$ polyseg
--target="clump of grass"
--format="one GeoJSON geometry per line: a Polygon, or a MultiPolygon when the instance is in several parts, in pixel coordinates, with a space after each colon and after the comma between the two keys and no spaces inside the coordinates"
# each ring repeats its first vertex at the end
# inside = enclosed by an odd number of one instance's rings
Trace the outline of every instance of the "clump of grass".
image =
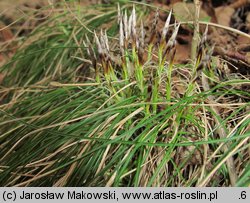
{"type": "Polygon", "coordinates": [[[110,34],[113,34],[117,29],[113,22],[116,20],[116,11],[113,6],[107,5],[95,5],[87,7],[73,7],[65,3],[56,3],[51,13],[50,18],[43,22],[28,35],[28,39],[22,38],[19,41],[20,50],[18,50],[12,59],[1,68],[1,72],[5,72],[6,76],[4,82],[4,86],[12,86],[21,87],[36,84],[47,84],[53,80],[64,82],[75,82],[78,80],[75,76],[76,70],[81,71],[85,68],[81,66],[83,62],[79,59],[85,58],[83,49],[84,49],[83,41],[85,34],[92,35],[94,29],[105,24],[107,29],[110,34]],[[93,16],[93,10],[95,9],[99,10],[97,14],[93,16]]]}
{"type": "MultiPolygon", "coordinates": [[[[135,93],[143,102],[153,102],[151,113],[150,111],[151,107],[147,104],[146,110],[148,114],[157,112],[157,102],[165,101],[171,102],[171,79],[176,47],[175,48],[176,38],[180,24],[175,23],[173,33],[169,41],[167,38],[170,20],[172,12],[170,12],[163,29],[160,41],[158,42],[156,38],[157,26],[159,15],[157,10],[153,23],[151,32],[149,34],[149,40],[147,41],[143,24],[141,24],[139,32],[138,30],[135,7],[134,6],[130,16],[128,18],[126,10],[122,15],[120,12],[120,8],[118,8],[119,24],[119,50],[121,59],[117,62],[110,51],[108,38],[106,32],[101,31],[99,38],[95,33],[96,48],[98,53],[98,57],[94,56],[92,58],[92,63],[94,67],[96,75],[96,81],[100,83],[100,70],[101,68],[104,75],[102,81],[106,81],[110,85],[111,94],[116,94],[118,90],[123,87],[117,85],[114,87],[111,82],[116,82],[123,81],[128,84],[134,81],[136,82],[136,86],[127,90],[126,95],[123,91],[117,94],[118,98],[123,99],[135,93]],[[164,77],[166,77],[166,99],[164,100],[159,96],[160,84],[164,77]],[[100,58],[100,67],[98,67],[97,58],[100,58]],[[151,83],[146,82],[151,79],[151,83]],[[170,61],[166,61],[168,57],[170,61]],[[148,54],[144,55],[146,51],[148,54]],[[153,55],[155,58],[151,59],[153,55]],[[120,68],[123,71],[119,71],[120,68]]],[[[88,53],[93,52],[94,48],[90,43],[88,38],[85,39],[88,41],[88,53]]]]}
{"type": "MultiPolygon", "coordinates": [[[[168,40],[166,36],[170,29],[171,10],[161,33],[161,38],[157,40],[158,12],[154,18],[151,31],[146,32],[143,23],[137,20],[135,6],[129,14],[123,7],[118,8],[118,25],[113,25],[118,32],[114,39],[104,29],[87,36],[85,31],[77,41],[81,45],[72,51],[72,55],[81,54],[76,56],[83,61],[84,70],[93,70],[94,75],[90,75],[79,83],[73,80],[74,76],[80,77],[82,73],[76,70],[65,76],[65,80],[50,78],[40,86],[30,84],[45,77],[42,75],[22,86],[22,79],[16,76],[18,83],[22,88],[18,90],[18,96],[1,106],[0,133],[0,181],[2,186],[223,186],[236,185],[241,186],[249,184],[249,129],[250,120],[249,115],[250,93],[239,87],[250,82],[240,76],[234,80],[219,81],[214,72],[215,66],[212,61],[212,49],[207,45],[206,32],[202,35],[195,61],[186,65],[174,63],[176,48],[176,38],[180,24],[176,22],[172,27],[172,35],[168,40]],[[236,180],[235,184],[230,179],[232,171],[228,170],[227,160],[232,158],[235,168],[236,180]],[[222,131],[227,134],[223,137],[219,136],[222,131]]],[[[65,32],[78,28],[64,26],[65,32]]],[[[12,71],[20,71],[18,64],[12,67],[12,71]]],[[[60,55],[65,61],[69,60],[64,53],[60,55]]],[[[51,62],[52,58],[45,55],[45,59],[51,62]]],[[[79,27],[79,33],[83,29],[79,27]]]]}

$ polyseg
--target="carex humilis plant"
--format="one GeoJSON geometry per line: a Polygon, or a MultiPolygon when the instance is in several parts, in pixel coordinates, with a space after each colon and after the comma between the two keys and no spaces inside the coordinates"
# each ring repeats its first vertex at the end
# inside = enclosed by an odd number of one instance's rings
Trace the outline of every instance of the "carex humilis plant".
{"type": "MultiPolygon", "coordinates": [[[[40,73],[23,82],[20,75],[18,60],[11,70],[19,75],[9,74],[8,87],[12,93],[1,106],[0,133],[0,186],[216,186],[245,185],[249,183],[246,177],[249,173],[245,169],[249,160],[249,92],[236,87],[250,81],[239,76],[235,79],[227,79],[222,82],[216,74],[216,64],[213,56],[213,48],[209,44],[207,26],[199,41],[195,60],[187,64],[177,64],[175,60],[178,34],[182,22],[174,22],[174,12],[169,11],[165,22],[161,26],[159,15],[160,10],[156,11],[151,23],[145,21],[143,14],[137,15],[142,7],[122,4],[116,9],[110,9],[96,16],[90,15],[83,19],[89,22],[85,24],[79,20],[75,25],[63,23],[54,28],[60,32],[41,39],[37,38],[35,43],[31,45],[32,51],[39,46],[43,47],[42,55],[35,54],[34,61],[29,55],[30,64],[48,66],[49,70],[39,69],[40,73]],[[69,48],[74,45],[74,49],[49,50],[61,41],[65,42],[69,48]],[[232,159],[235,171],[229,169],[228,158],[232,159]],[[112,22],[110,26],[100,26],[103,20],[112,22]],[[51,73],[57,73],[62,69],[60,77],[51,77],[51,73]],[[86,24],[94,28],[89,31],[85,26],[86,24]],[[81,74],[89,71],[89,75],[83,77],[81,74]],[[44,41],[50,46],[44,48],[44,41]],[[11,84],[12,76],[16,84],[11,84]],[[46,64],[42,59],[46,59],[46,64]]],[[[29,50],[30,46],[16,54],[19,58],[25,58],[29,50]]],[[[61,22],[60,15],[50,21],[61,22]]],[[[45,24],[40,26],[45,30],[49,27],[45,24]]]]}

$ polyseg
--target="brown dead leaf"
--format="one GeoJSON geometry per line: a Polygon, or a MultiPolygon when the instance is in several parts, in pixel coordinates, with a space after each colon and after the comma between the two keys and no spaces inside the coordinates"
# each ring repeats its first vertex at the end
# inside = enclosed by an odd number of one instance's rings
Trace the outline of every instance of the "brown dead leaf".
{"type": "MultiPolygon", "coordinates": [[[[194,21],[195,19],[195,5],[192,3],[178,2],[173,5],[173,9],[175,16],[176,20],[179,21],[194,21]]],[[[203,20],[208,18],[208,16],[207,14],[204,10],[200,10],[200,15],[199,20],[203,20]]]]}
{"type": "Polygon", "coordinates": [[[250,39],[245,37],[246,36],[239,35],[237,39],[238,45],[238,47],[236,48],[244,50],[245,48],[250,47],[250,39]]]}
{"type": "Polygon", "coordinates": [[[0,74],[0,85],[4,84],[3,83],[3,79],[4,81],[5,74],[1,73],[0,74]]]}
{"type": "Polygon", "coordinates": [[[248,5],[250,2],[249,0],[238,0],[229,5],[231,7],[236,9],[244,6],[248,5]]]}
{"type": "Polygon", "coordinates": [[[177,44],[177,49],[175,57],[175,63],[185,63],[190,57],[190,44],[182,45],[181,46],[178,42],[177,44]]]}
{"type": "Polygon", "coordinates": [[[235,11],[235,9],[227,6],[228,7],[221,6],[223,7],[219,7],[215,9],[215,11],[218,23],[219,24],[227,26],[231,26],[230,25],[231,18],[235,11]]]}
{"type": "Polygon", "coordinates": [[[246,19],[246,26],[249,31],[250,29],[250,13],[248,13],[246,19]]]}
{"type": "Polygon", "coordinates": [[[7,41],[11,40],[13,38],[13,34],[11,30],[2,23],[0,21],[0,30],[3,30],[1,31],[0,32],[0,41],[4,42],[7,41]]]}
{"type": "Polygon", "coordinates": [[[250,63],[250,52],[246,53],[246,61],[249,65],[250,63]]]}

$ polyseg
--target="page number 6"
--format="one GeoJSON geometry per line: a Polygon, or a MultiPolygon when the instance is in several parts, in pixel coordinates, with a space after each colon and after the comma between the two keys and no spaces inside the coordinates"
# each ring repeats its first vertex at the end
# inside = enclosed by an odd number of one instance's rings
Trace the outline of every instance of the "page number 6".
{"type": "Polygon", "coordinates": [[[238,199],[246,199],[247,198],[246,191],[242,191],[240,195],[240,198],[238,199]]]}

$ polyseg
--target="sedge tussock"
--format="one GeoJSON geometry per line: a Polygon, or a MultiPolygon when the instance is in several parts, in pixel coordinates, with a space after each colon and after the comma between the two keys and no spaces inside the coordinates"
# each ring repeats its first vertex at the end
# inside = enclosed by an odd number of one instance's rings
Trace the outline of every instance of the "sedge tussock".
{"type": "MultiPolygon", "coordinates": [[[[95,7],[98,11],[97,15],[87,12],[76,21],[68,18],[62,13],[46,22],[36,32],[40,34],[51,32],[54,28],[54,34],[39,38],[22,50],[18,51],[11,61],[1,68],[7,75],[3,85],[7,88],[0,91],[4,94],[0,120],[0,180],[1,186],[244,186],[248,184],[250,154],[249,149],[249,116],[250,94],[246,87],[250,82],[247,76],[235,75],[234,79],[227,78],[222,81],[216,71],[217,65],[213,63],[213,47],[209,43],[207,27],[198,44],[195,61],[185,64],[177,64],[175,58],[178,51],[177,40],[181,23],[170,24],[174,15],[171,10],[165,22],[160,23],[159,10],[155,14],[150,25],[142,14],[145,9],[148,13],[152,8],[121,4],[117,7],[112,5],[107,6],[108,13],[101,7],[95,7]],[[227,167],[230,159],[234,166],[234,172],[227,167]],[[84,26],[78,22],[85,20],[84,26]]],[[[76,15],[73,8],[70,13],[76,15]]]]}

